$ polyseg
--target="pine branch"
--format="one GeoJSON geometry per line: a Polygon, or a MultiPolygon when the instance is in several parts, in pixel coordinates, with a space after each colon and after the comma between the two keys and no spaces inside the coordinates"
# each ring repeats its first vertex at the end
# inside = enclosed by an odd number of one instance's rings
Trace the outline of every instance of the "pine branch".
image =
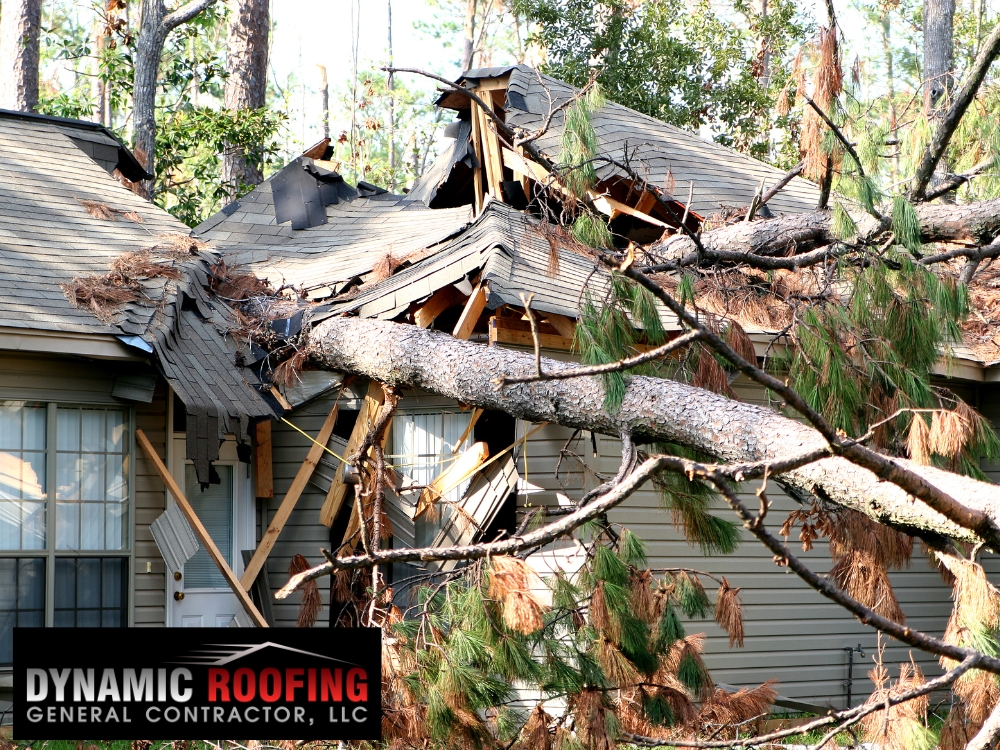
{"type": "Polygon", "coordinates": [[[733,748],[738,747],[753,747],[789,737],[794,737],[841,722],[846,722],[836,728],[835,733],[877,711],[921,697],[948,686],[970,670],[979,667],[979,662],[976,657],[970,656],[953,669],[946,673],[926,682],[919,687],[897,695],[889,695],[885,701],[874,704],[865,704],[849,709],[836,712],[799,726],[775,731],[767,734],[731,740],[707,741],[679,739],[664,740],[625,732],[619,732],[620,738],[641,747],[733,748]]]}
{"type": "Polygon", "coordinates": [[[792,179],[801,174],[805,165],[805,161],[800,161],[797,165],[787,172],[772,187],[763,194],[758,205],[758,209],[773,198],[786,186],[790,183],[792,179]]]}
{"type": "MultiPolygon", "coordinates": [[[[722,339],[657,284],[634,268],[626,268],[624,273],[650,291],[683,322],[693,329],[702,331],[704,343],[731,362],[735,368],[748,377],[779,395],[808,421],[827,441],[833,453],[871,471],[884,481],[888,481],[923,501],[931,508],[961,527],[973,531],[993,549],[1000,549],[1000,530],[987,513],[964,506],[954,498],[895,460],[874,452],[842,435],[792,387],[742,358],[722,339]]],[[[605,262],[613,265],[609,258],[605,257],[605,262]]]]}
{"type": "Polygon", "coordinates": [[[926,201],[931,201],[953,190],[970,181],[994,164],[995,159],[991,157],[980,162],[967,171],[961,174],[951,176],[936,185],[933,189],[926,192],[924,199],[926,201]]]}

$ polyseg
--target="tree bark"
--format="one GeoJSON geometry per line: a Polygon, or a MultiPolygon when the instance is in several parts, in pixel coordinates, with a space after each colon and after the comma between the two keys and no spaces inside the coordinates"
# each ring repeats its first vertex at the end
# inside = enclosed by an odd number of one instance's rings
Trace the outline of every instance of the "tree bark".
{"type": "MultiPolygon", "coordinates": [[[[155,174],[155,148],[156,132],[155,109],[159,66],[165,42],[170,32],[179,26],[189,21],[213,4],[217,0],[193,0],[168,14],[163,0],[142,0],[140,8],[141,15],[136,46],[133,86],[133,149],[137,158],[149,174],[155,174]]],[[[153,180],[145,180],[138,184],[138,192],[149,200],[153,197],[153,180]]]]}
{"type": "Polygon", "coordinates": [[[0,108],[30,112],[35,110],[38,103],[39,81],[39,41],[41,17],[41,0],[4,0],[0,17],[0,108]]]}
{"type": "MultiPolygon", "coordinates": [[[[923,11],[924,48],[923,53],[924,79],[924,110],[932,122],[939,121],[942,107],[947,105],[954,83],[954,64],[953,31],[955,7],[955,0],[924,0],[923,11]]],[[[945,155],[938,163],[934,171],[931,183],[933,185],[947,178],[951,168],[945,155]]],[[[954,203],[954,193],[948,193],[941,199],[946,202],[954,203]]]]}
{"type": "MultiPolygon", "coordinates": [[[[265,106],[267,78],[269,21],[269,0],[235,0],[231,6],[227,39],[227,68],[229,75],[226,81],[224,97],[224,108],[233,111],[261,108],[265,106]]],[[[263,178],[260,164],[247,155],[242,146],[227,146],[223,157],[222,178],[233,200],[248,188],[261,183],[263,178]]]]}
{"type": "MultiPolygon", "coordinates": [[[[707,253],[705,260],[735,261],[741,253],[772,256],[785,255],[791,251],[802,253],[837,241],[831,230],[832,213],[828,211],[816,211],[747,223],[741,222],[706,232],[699,238],[707,253]]],[[[939,242],[956,242],[987,245],[1000,234],[1000,199],[960,205],[921,204],[915,207],[921,226],[921,238],[924,243],[939,242]]],[[[688,235],[674,235],[650,248],[653,253],[669,259],[682,259],[695,253],[697,248],[688,235]]],[[[886,228],[868,214],[855,217],[860,236],[872,236],[886,228]]]]}
{"type": "Polygon", "coordinates": [[[463,47],[461,63],[461,69],[463,73],[471,68],[473,64],[475,49],[475,25],[477,4],[477,0],[467,0],[466,15],[464,27],[463,47]]]}
{"type": "MultiPolygon", "coordinates": [[[[533,355],[459,340],[442,333],[385,321],[337,317],[320,323],[310,334],[310,359],[319,367],[353,373],[399,387],[420,388],[479,408],[499,410],[528,421],[553,423],[615,436],[629,432],[637,443],[671,441],[697,449],[725,462],[763,461],[798,456],[826,445],[815,429],[763,407],[737,401],[670,380],[632,376],[621,409],[613,415],[603,409],[604,393],[600,378],[592,377],[527,383],[500,387],[498,377],[529,377],[536,372],[533,355]]],[[[950,521],[895,486],[842,458],[827,458],[782,475],[782,481],[798,492],[815,495],[930,540],[944,538],[973,544],[981,541],[977,534],[950,521]]],[[[1000,516],[1000,487],[901,459],[894,459],[967,507],[987,514],[996,526],[1000,516]]],[[[572,366],[544,358],[543,369],[550,373],[572,366]]]]}

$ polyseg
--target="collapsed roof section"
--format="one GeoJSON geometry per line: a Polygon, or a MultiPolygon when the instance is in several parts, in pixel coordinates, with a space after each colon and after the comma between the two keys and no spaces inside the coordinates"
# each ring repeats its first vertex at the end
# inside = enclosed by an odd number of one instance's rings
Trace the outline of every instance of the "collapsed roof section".
{"type": "Polygon", "coordinates": [[[97,125],[50,117],[0,112],[0,208],[0,327],[23,332],[41,331],[67,335],[116,336],[143,358],[150,354],[188,411],[189,457],[195,460],[200,479],[208,482],[209,462],[217,458],[221,439],[230,432],[246,444],[248,423],[273,414],[248,370],[233,366],[240,351],[228,333],[235,326],[226,304],[206,292],[218,255],[192,244],[186,227],[164,211],[134,194],[109,174],[115,170],[141,179],[126,148],[97,125]]]}
{"type": "Polygon", "coordinates": [[[415,262],[428,249],[464,230],[472,219],[469,205],[445,210],[432,210],[419,200],[360,186],[369,197],[362,196],[336,176],[331,163],[300,157],[240,199],[196,228],[195,235],[214,242],[232,263],[251,264],[256,274],[267,279],[275,286],[290,285],[315,300],[344,294],[370,280],[377,266],[383,266],[375,276],[387,276],[415,262]],[[309,226],[295,228],[295,218],[310,214],[314,215],[309,226]],[[336,185],[338,200],[326,200],[321,193],[336,185]]]}
{"type": "MultiPolygon", "coordinates": [[[[675,200],[682,213],[685,206],[700,220],[722,210],[749,206],[755,195],[779,182],[784,172],[730,148],[702,139],[696,134],[662,122],[610,101],[590,117],[600,148],[599,155],[628,166],[669,199],[675,200]]],[[[450,205],[464,198],[481,209],[484,194],[512,202],[513,182],[521,182],[526,195],[515,200],[531,199],[532,183],[545,181],[547,172],[502,138],[476,102],[457,92],[446,92],[438,101],[439,106],[456,110],[460,119],[450,134],[456,141],[411,191],[431,206],[450,205]]],[[[567,105],[579,92],[574,87],[523,66],[469,70],[458,82],[478,94],[507,126],[525,134],[539,134],[534,145],[553,163],[559,160],[567,105]]],[[[678,221],[635,186],[626,170],[609,162],[597,162],[596,206],[614,219],[626,215],[656,227],[676,226],[678,221]]],[[[767,205],[772,213],[779,215],[815,210],[820,189],[806,180],[794,177],[767,205]]]]}

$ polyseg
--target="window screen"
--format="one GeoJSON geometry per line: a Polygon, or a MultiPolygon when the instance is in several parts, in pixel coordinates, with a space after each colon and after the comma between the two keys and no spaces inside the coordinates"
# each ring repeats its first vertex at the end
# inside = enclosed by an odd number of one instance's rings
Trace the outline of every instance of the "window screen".
{"type": "Polygon", "coordinates": [[[59,627],[124,627],[127,623],[125,608],[127,579],[126,562],[123,558],[64,558],[55,559],[55,585],[54,626],[59,627]]]}
{"type": "MultiPolygon", "coordinates": [[[[189,464],[185,468],[185,493],[198,518],[202,523],[231,567],[235,569],[233,550],[234,466],[215,464],[220,480],[220,484],[211,484],[202,492],[193,465],[189,464]]],[[[228,584],[204,548],[200,546],[196,554],[184,564],[184,588],[212,588],[229,589],[228,584]]]]}

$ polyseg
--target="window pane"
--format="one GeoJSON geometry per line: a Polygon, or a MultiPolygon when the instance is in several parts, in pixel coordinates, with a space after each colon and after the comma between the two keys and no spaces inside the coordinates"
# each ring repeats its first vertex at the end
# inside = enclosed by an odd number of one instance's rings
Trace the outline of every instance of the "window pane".
{"type": "Polygon", "coordinates": [[[40,405],[9,401],[0,403],[0,549],[8,550],[27,549],[43,549],[45,545],[45,506],[46,492],[45,420],[46,408],[40,405]]]}
{"type": "MultiPolygon", "coordinates": [[[[222,483],[210,485],[203,493],[198,482],[193,465],[188,464],[185,468],[185,492],[192,507],[218,548],[233,567],[233,466],[215,465],[222,483]]],[[[184,588],[228,588],[226,581],[204,548],[200,546],[194,556],[184,564],[184,588]]]]}
{"type": "Polygon", "coordinates": [[[44,558],[9,558],[0,560],[0,664],[12,664],[13,638],[12,628],[16,626],[42,626],[44,622],[44,580],[45,562],[44,558]]]}
{"type": "Polygon", "coordinates": [[[127,621],[126,602],[127,569],[125,560],[121,558],[56,558],[55,625],[59,627],[124,627],[127,621]]]}
{"type": "Polygon", "coordinates": [[[119,550],[127,548],[127,505],[128,495],[125,444],[126,425],[124,411],[93,408],[58,408],[58,428],[76,435],[58,439],[57,471],[56,548],[62,550],[119,550]]]}

